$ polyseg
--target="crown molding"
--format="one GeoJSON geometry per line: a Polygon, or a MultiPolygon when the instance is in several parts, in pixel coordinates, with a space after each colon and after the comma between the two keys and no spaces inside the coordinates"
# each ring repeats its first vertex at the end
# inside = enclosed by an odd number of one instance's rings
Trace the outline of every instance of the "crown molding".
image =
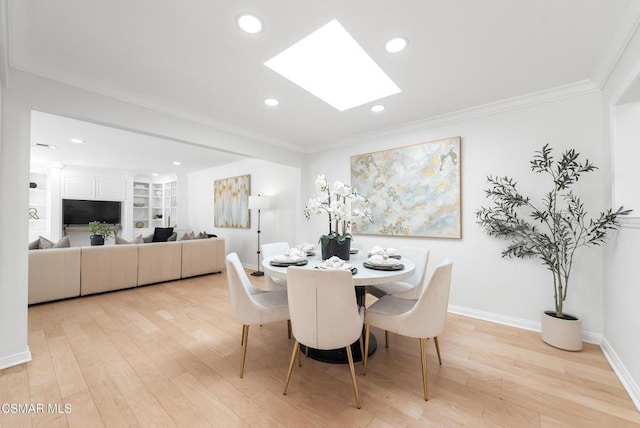
{"type": "Polygon", "coordinates": [[[405,124],[355,136],[322,145],[317,152],[338,147],[344,147],[379,139],[389,138],[400,135],[423,131],[428,129],[495,114],[559,100],[599,91],[601,89],[588,80],[578,82],[494,102],[452,112],[405,124]]]}
{"type": "Polygon", "coordinates": [[[630,42],[640,26],[640,2],[636,1],[628,1],[620,10],[613,27],[609,40],[594,69],[591,80],[600,90],[604,87],[608,81],[618,63],[627,49],[630,42]]]}

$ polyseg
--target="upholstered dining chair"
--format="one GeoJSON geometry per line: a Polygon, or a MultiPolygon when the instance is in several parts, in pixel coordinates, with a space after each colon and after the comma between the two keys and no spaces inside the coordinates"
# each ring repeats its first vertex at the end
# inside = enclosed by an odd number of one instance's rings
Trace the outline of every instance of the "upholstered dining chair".
{"type": "MultiPolygon", "coordinates": [[[[261,250],[263,261],[271,257],[283,254],[291,248],[287,242],[276,242],[274,243],[269,243],[261,245],[261,250]]],[[[279,290],[286,288],[287,284],[286,280],[277,278],[267,274],[265,275],[266,283],[268,289],[279,290]]]]}
{"type": "Polygon", "coordinates": [[[286,290],[270,291],[263,291],[253,287],[236,253],[230,253],[226,258],[226,265],[227,277],[230,293],[232,317],[243,326],[241,343],[242,347],[240,378],[243,377],[248,338],[249,326],[254,325],[261,325],[266,323],[289,320],[289,310],[286,290]]]}
{"type": "Polygon", "coordinates": [[[402,247],[397,250],[402,258],[408,258],[415,262],[415,270],[412,276],[405,280],[396,282],[367,287],[367,291],[371,294],[377,297],[381,297],[385,295],[393,295],[397,297],[414,300],[418,298],[421,292],[425,277],[429,256],[429,250],[423,247],[402,247]]]}
{"type": "MultiPolygon", "coordinates": [[[[439,345],[438,337],[444,330],[448,305],[452,266],[452,262],[446,258],[434,271],[427,286],[423,290],[417,300],[404,299],[391,295],[384,296],[367,309],[365,319],[365,349],[368,349],[371,325],[393,333],[420,339],[424,399],[428,401],[427,376],[427,363],[426,342],[428,338],[434,338],[439,364],[442,364],[439,345]]],[[[363,375],[366,375],[368,356],[365,352],[363,362],[363,375]]]]}
{"type": "Polygon", "coordinates": [[[288,297],[293,336],[295,340],[283,394],[286,395],[296,356],[300,357],[299,343],[311,348],[323,350],[345,348],[347,355],[356,402],[357,409],[361,407],[359,398],[351,349],[350,345],[359,339],[361,343],[364,317],[364,307],[358,307],[351,272],[342,270],[319,270],[289,267],[287,272],[288,286],[288,297]]]}

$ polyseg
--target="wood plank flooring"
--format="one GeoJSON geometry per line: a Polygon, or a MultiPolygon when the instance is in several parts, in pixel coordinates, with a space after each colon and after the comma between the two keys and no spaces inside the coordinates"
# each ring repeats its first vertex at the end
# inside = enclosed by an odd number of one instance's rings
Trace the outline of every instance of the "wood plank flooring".
{"type": "MultiPolygon", "coordinates": [[[[397,427],[452,426],[487,427],[615,427],[640,426],[640,415],[597,346],[588,345],[579,353],[564,352],[542,344],[539,334],[450,314],[445,333],[440,337],[443,365],[439,366],[432,341],[428,345],[429,402],[422,399],[419,340],[390,335],[390,349],[384,349],[384,332],[373,329],[379,340],[378,351],[370,358],[367,376],[362,377],[362,363],[355,364],[362,408],[356,409],[348,366],[325,364],[303,358],[303,368],[295,367],[286,397],[282,393],[293,340],[287,339],[285,322],[250,328],[244,379],[239,378],[241,326],[232,320],[225,273],[35,306],[29,309],[29,345],[34,361],[0,371],[0,427],[249,427],[312,426],[397,427]],[[12,414],[9,404],[42,404],[42,411],[12,414]]],[[[257,286],[265,286],[262,278],[250,278],[257,286]]]]}

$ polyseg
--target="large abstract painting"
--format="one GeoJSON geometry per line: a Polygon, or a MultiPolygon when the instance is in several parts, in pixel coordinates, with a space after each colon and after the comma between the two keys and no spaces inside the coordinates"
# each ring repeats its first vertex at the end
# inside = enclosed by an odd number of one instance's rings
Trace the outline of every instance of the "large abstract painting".
{"type": "Polygon", "coordinates": [[[250,218],[248,206],[248,200],[250,193],[250,175],[240,176],[214,180],[214,226],[224,228],[250,228],[250,218]]]}
{"type": "Polygon", "coordinates": [[[460,150],[461,137],[454,137],[436,141],[360,155],[351,156],[351,185],[368,199],[374,223],[354,225],[354,232],[362,234],[390,235],[447,238],[461,238],[460,150]]]}

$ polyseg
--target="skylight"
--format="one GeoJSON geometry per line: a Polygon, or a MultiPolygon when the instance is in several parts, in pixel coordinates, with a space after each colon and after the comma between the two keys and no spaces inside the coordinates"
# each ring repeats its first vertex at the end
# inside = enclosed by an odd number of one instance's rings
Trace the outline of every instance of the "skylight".
{"type": "Polygon", "coordinates": [[[264,65],[326,102],[338,110],[342,111],[401,92],[397,86],[375,62],[366,53],[337,20],[333,20],[269,60],[264,65]]]}

